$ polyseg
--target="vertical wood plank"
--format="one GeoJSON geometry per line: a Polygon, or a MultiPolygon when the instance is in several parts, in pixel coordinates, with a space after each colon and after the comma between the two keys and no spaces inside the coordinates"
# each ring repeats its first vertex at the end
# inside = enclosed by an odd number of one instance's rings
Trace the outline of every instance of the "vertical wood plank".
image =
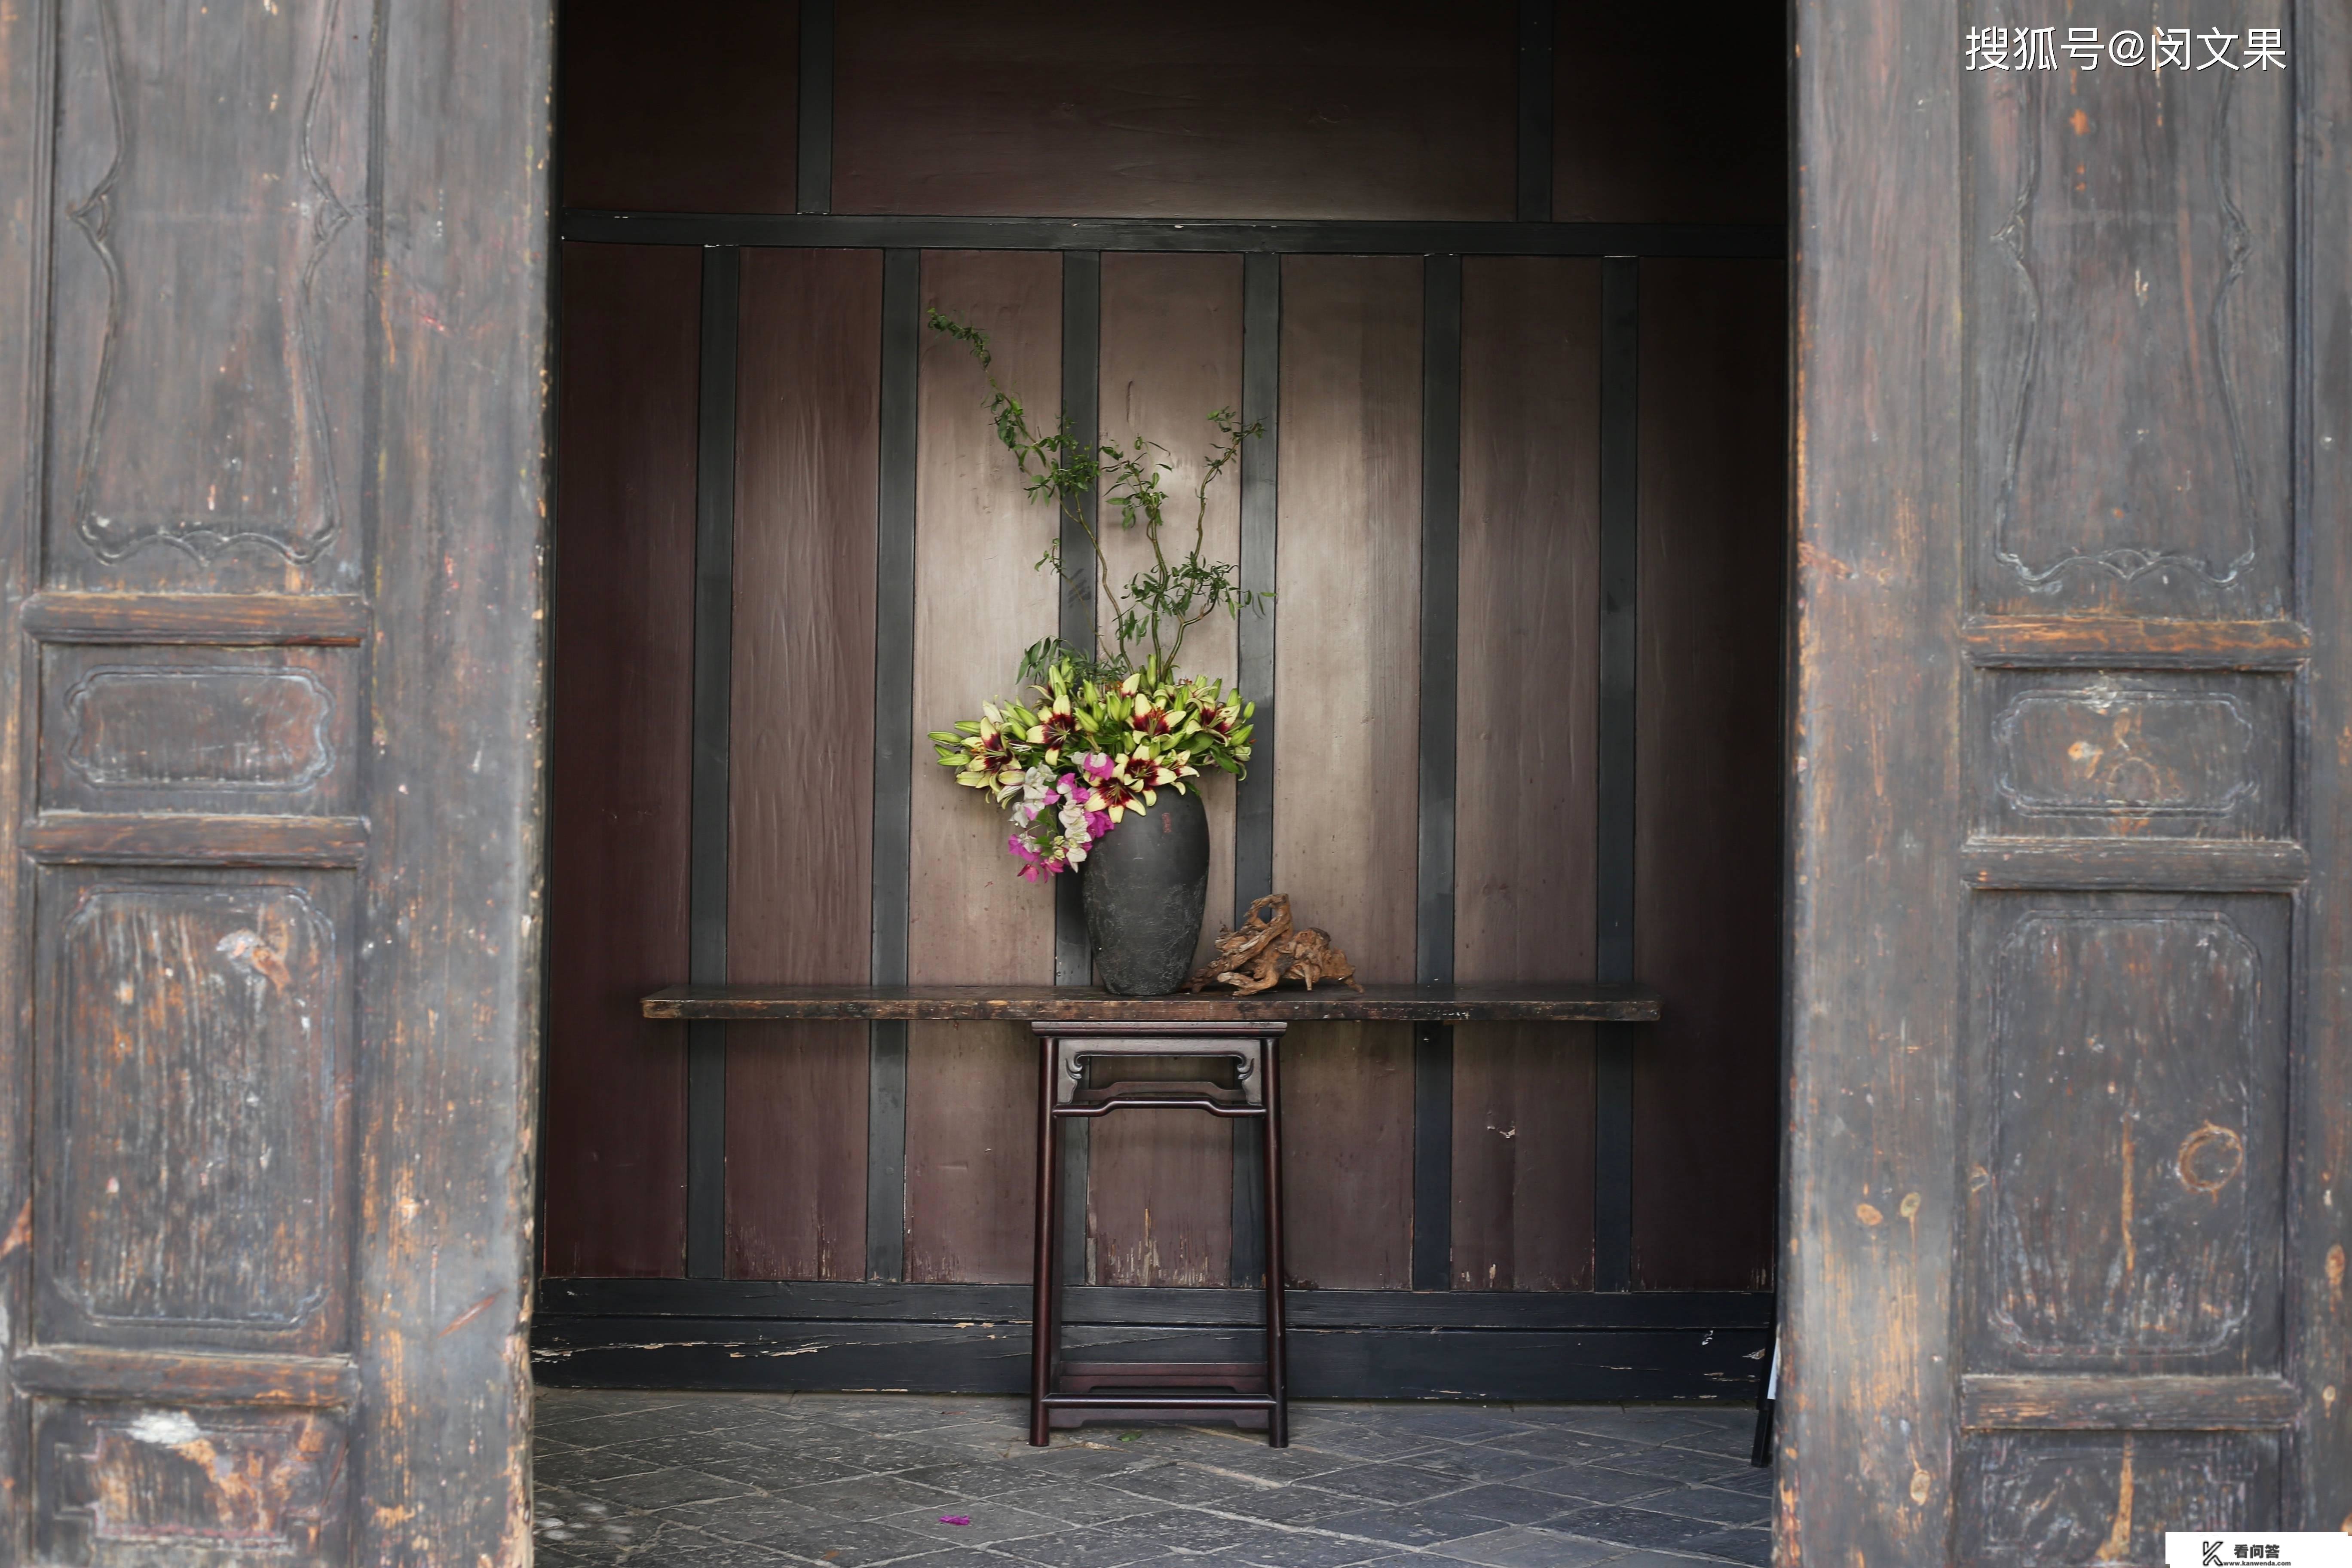
{"type": "MultiPolygon", "coordinates": [[[[696,579],[693,613],[692,768],[690,784],[688,975],[693,984],[723,984],[727,970],[734,543],[737,439],[736,398],[741,250],[732,246],[702,248],[701,318],[698,426],[696,579]]],[[[719,1278],[725,1273],[727,1026],[709,1020],[688,1024],[687,1274],[691,1278],[719,1278]]]]}
{"type": "MultiPolygon", "coordinates": [[[[1596,733],[1595,978],[1625,983],[1635,978],[1633,918],[1640,606],[1641,603],[1639,488],[1640,258],[1607,257],[1601,265],[1599,499],[1600,690],[1596,733]]],[[[1629,1026],[1605,1024],[1595,1026],[1594,1284],[1599,1290],[1622,1291],[1632,1288],[1633,1060],[1638,1036],[1629,1026]]]]}
{"type": "MultiPolygon", "coordinates": [[[[927,331],[921,349],[916,596],[915,728],[919,734],[977,714],[982,702],[1013,692],[1021,650],[1056,626],[1056,579],[1031,565],[1056,531],[1054,512],[1029,500],[987,417],[985,378],[963,346],[927,331]]],[[[1027,1278],[1030,1264],[1034,1043],[1019,1025],[915,1024],[908,1029],[906,1277],[911,1280],[1015,1281],[1027,1278]]],[[[1004,846],[1004,816],[978,793],[958,787],[919,740],[913,768],[909,982],[1050,984],[1053,977],[1053,890],[1024,882],[1004,846]]],[[[923,257],[924,300],[988,331],[1000,381],[1041,419],[1059,403],[1060,258],[1052,254],[931,252],[923,257]]]]}
{"type": "Polygon", "coordinates": [[[1776,1421],[1779,1552],[1808,1561],[1904,1568],[1948,1561],[1956,1490],[1951,1291],[1958,1202],[1953,1044],[1961,1027],[1955,975],[1963,895],[1955,863],[1962,807],[1955,751],[1963,710],[1950,629],[1962,583],[1959,237],[1969,228],[1956,191],[1955,16],[1948,7],[1801,0],[1795,7],[1793,230],[1806,237],[1793,289],[1794,647],[1787,1018],[1791,1031],[1785,1093],[1786,1273],[1780,1284],[1785,1351],[1776,1421]]]}
{"type": "MultiPolygon", "coordinates": [[[[1193,537],[1192,495],[1214,437],[1207,414],[1241,405],[1243,260],[1237,256],[1114,254],[1103,257],[1099,427],[1104,442],[1128,446],[1139,438],[1160,445],[1172,469],[1162,480],[1173,498],[1167,537],[1181,551],[1193,537]]],[[[1220,1286],[1228,1283],[1232,1247],[1233,1123],[1204,1117],[1139,1114],[1108,1116],[1091,1124],[1089,1217],[1090,1281],[1108,1285],[1220,1286]]],[[[1212,833],[1207,910],[1218,923],[1233,904],[1233,784],[1220,774],[1202,789],[1212,833]]],[[[1222,615],[1192,628],[1181,652],[1182,673],[1234,681],[1236,624],[1222,615]]],[[[1211,492],[1202,536],[1207,559],[1235,561],[1239,545],[1239,476],[1229,470],[1211,492]]],[[[1124,533],[1112,518],[1105,543],[1112,580],[1121,584],[1150,558],[1140,533],[1124,533]]],[[[1098,611],[1108,621],[1107,594],[1098,611]]]]}
{"type": "MultiPolygon", "coordinates": [[[[1282,486],[1278,555],[1283,625],[1276,683],[1281,710],[1316,719],[1288,727],[1275,785],[1274,880],[1301,921],[1328,930],[1367,981],[1409,980],[1414,962],[1420,546],[1421,265],[1417,258],[1289,258],[1283,262],[1282,486]]],[[[1399,1288],[1410,1283],[1413,1038],[1409,1026],[1323,1026],[1295,1030],[1285,1046],[1288,1273],[1326,1289],[1399,1288]]]]}
{"type": "Polygon", "coordinates": [[[1645,260],[1641,379],[1641,661],[1637,689],[1635,972],[1674,1001],[1634,1052],[1634,1283],[1647,1289],[1769,1289],[1772,1279],[1777,1131],[1771,1114],[1779,1069],[1781,596],[1786,535],[1784,268],[1773,262],[1645,260]]]}
{"type": "MultiPolygon", "coordinates": [[[[1582,259],[1480,258],[1465,261],[1455,970],[1461,981],[1589,980],[1593,974],[1598,616],[1599,263],[1582,259]]],[[[1455,1026],[1453,1281],[1456,1289],[1576,1289],[1591,1288],[1593,1058],[1590,1026],[1455,1026]]]]}
{"type": "MultiPolygon", "coordinates": [[[[2305,1391],[2305,1427],[2293,1451],[2299,1514],[2289,1526],[2308,1530],[2352,1529],[2352,1408],[2340,1369],[2352,1364],[2352,1310],[2347,1310],[2347,1257],[2352,1253],[2352,1205],[2342,1197],[2343,1173],[2352,1168],[2352,993],[2336,981],[2352,963],[2352,761],[2339,745],[2313,747],[2305,793],[2307,841],[2315,872],[2294,944],[2305,975],[2300,986],[2304,1066],[2293,1090],[2296,1127],[2290,1172],[2290,1373],[2305,1391]],[[2309,1390],[2336,1386],[2338,1398],[2310,1405],[2309,1390]]],[[[2299,256],[2308,280],[2311,342],[2333,345],[2326,372],[2305,360],[2298,389],[2305,484],[2296,521],[2312,601],[2299,608],[2314,628],[2334,627],[2310,676],[2310,734],[2352,736],[2352,647],[2343,631],[2352,592],[2352,537],[2340,522],[2352,510],[2352,258],[2336,238],[2352,221],[2352,19],[2341,7],[2305,4],[2293,18],[2301,54],[2297,90],[2309,183],[2300,208],[2299,256]]]]}
{"type": "Polygon", "coordinates": [[[562,253],[565,303],[559,487],[562,567],[557,575],[551,797],[550,1016],[544,1107],[543,1267],[550,1275],[675,1275],[683,1271],[685,1234],[685,1026],[643,1020],[635,1003],[647,985],[672,983],[687,965],[688,839],[699,255],[686,248],[565,245],[562,253]]]}
{"type": "Polygon", "coordinates": [[[362,965],[357,1358],[363,1374],[351,1467],[352,1560],[397,1568],[438,1562],[518,1563],[530,1557],[530,1204],[543,928],[546,477],[550,197],[542,149],[551,135],[552,5],[475,8],[427,3],[384,8],[374,16],[379,81],[375,176],[366,201],[376,297],[364,326],[376,353],[370,385],[373,638],[369,733],[384,739],[367,764],[372,848],[362,888],[373,951],[362,965]]]}
{"type": "MultiPolygon", "coordinates": [[[[874,674],[881,257],[872,251],[761,249],[743,254],[739,364],[728,965],[732,983],[855,983],[868,977],[872,864],[874,674]]],[[[730,1026],[727,1069],[727,1273],[732,1278],[855,1279],[866,1275],[867,1028],[859,1023],[730,1026]]]]}
{"type": "MultiPolygon", "coordinates": [[[[0,299],[20,324],[42,319],[42,265],[53,216],[50,169],[55,12],[47,8],[0,10],[0,223],[12,239],[0,246],[0,299]]],[[[48,334],[28,326],[0,335],[0,420],[12,434],[0,443],[0,590],[13,605],[39,577],[37,425],[41,394],[36,371],[48,334]]],[[[30,1560],[32,1509],[22,1499],[33,1459],[32,1398],[18,1387],[10,1368],[30,1322],[33,1248],[18,1246],[0,1254],[0,1315],[9,1326],[0,1336],[0,1489],[14,1495],[0,1511],[0,1559],[30,1560]]],[[[20,1023],[0,1033],[0,1214],[13,1231],[21,1215],[29,1225],[36,1186],[31,1163],[35,1079],[31,1032],[20,1023]]],[[[27,746],[24,672],[37,667],[21,656],[0,661],[0,812],[16,821],[35,795],[33,747],[27,746]]],[[[0,877],[0,950],[13,956],[30,952],[31,926],[23,861],[15,856],[0,877]]],[[[31,1004],[31,965],[20,960],[0,966],[0,1009],[12,1021],[26,1018],[31,1004]]]]}
{"type": "Polygon", "coordinates": [[[697,212],[792,213],[795,207],[800,20],[794,0],[682,0],[656,8],[625,0],[565,0],[562,6],[563,205],[575,207],[697,212]]]}

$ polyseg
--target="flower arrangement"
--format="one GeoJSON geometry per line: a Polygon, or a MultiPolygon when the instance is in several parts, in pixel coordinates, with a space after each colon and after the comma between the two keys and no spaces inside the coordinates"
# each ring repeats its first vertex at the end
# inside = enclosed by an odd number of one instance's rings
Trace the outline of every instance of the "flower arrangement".
{"type": "MultiPolygon", "coordinates": [[[[1248,759],[1253,706],[1218,682],[1181,678],[1175,666],[1189,628],[1218,611],[1262,610],[1270,595],[1240,587],[1235,564],[1202,559],[1207,493],[1263,426],[1243,426],[1230,408],[1208,416],[1218,437],[1194,491],[1194,529],[1189,551],[1173,557],[1161,538],[1169,500],[1160,477],[1172,470],[1163,447],[1139,437],[1127,447],[1078,440],[1066,416],[1049,435],[1034,432],[1023,405],[997,381],[985,333],[933,309],[929,325],[970,349],[989,378],[991,422],[1018,467],[1032,500],[1051,500],[1092,545],[1096,580],[1109,584],[1108,563],[1086,500],[1097,491],[1125,530],[1140,531],[1151,549],[1152,563],[1109,590],[1110,624],[1085,648],[1049,637],[1025,650],[1018,674],[1038,698],[1034,708],[1009,700],[984,704],[982,717],[931,734],[940,763],[1010,811],[1007,849],[1023,862],[1022,877],[1034,883],[1083,863],[1089,850],[1128,814],[1155,805],[1162,788],[1182,794],[1207,768],[1240,775],[1248,759]]],[[[1070,584],[1086,584],[1061,557],[1058,534],[1035,564],[1070,584]]]]}
{"type": "Polygon", "coordinates": [[[1024,864],[1021,875],[1034,883],[1083,863],[1090,848],[1129,812],[1155,805],[1160,788],[1181,794],[1207,767],[1239,774],[1247,760],[1253,708],[1215,681],[1174,679],[1153,659],[1107,690],[1096,680],[1081,679],[1073,662],[1065,658],[1049,668],[1034,710],[1014,702],[984,704],[982,717],[931,734],[940,764],[955,770],[957,784],[986,791],[1011,813],[1007,848],[1024,864]]]}

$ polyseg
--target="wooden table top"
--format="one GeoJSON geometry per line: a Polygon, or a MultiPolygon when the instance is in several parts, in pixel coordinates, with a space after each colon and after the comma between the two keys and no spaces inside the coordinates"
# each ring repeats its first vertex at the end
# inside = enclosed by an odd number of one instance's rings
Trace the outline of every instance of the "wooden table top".
{"type": "Polygon", "coordinates": [[[1201,1023],[1235,1021],[1330,1022],[1353,1021],[1440,1023],[1476,1021],[1649,1023],[1661,1017],[1658,994],[1640,984],[1562,984],[1367,985],[1360,994],[1342,986],[1324,985],[1312,991],[1287,987],[1242,997],[1222,992],[1129,998],[1087,987],[1015,986],[730,985],[669,987],[642,998],[643,1016],[654,1019],[740,1021],[885,1019],[1201,1023]]]}

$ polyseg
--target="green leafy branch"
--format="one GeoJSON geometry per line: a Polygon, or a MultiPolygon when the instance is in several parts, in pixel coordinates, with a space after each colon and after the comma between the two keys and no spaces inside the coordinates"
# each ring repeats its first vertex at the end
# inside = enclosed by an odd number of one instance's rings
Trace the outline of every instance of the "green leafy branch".
{"type": "MultiPolygon", "coordinates": [[[[1054,502],[1058,513],[1080,529],[1093,552],[1097,581],[1107,585],[1110,610],[1108,628],[1098,625],[1090,648],[1073,647],[1055,636],[1025,650],[1019,678],[1034,682],[1063,659],[1074,666],[1076,679],[1112,686],[1148,663],[1161,671],[1174,670],[1189,630],[1222,609],[1236,617],[1244,607],[1262,613],[1272,593],[1241,587],[1236,564],[1203,559],[1206,506],[1211,486],[1239,460],[1244,442],[1263,436],[1263,423],[1244,426],[1231,407],[1218,408],[1207,416],[1217,436],[1192,494],[1194,528],[1189,550],[1172,558],[1162,536],[1171,500],[1161,477],[1174,471],[1166,447],[1138,436],[1129,446],[1080,440],[1067,414],[1046,434],[1036,431],[1021,402],[998,381],[987,337],[982,330],[933,308],[929,317],[931,328],[966,345],[988,377],[990,418],[1001,443],[1014,458],[1031,500],[1054,502]],[[1140,531],[1152,552],[1151,563],[1130,576],[1123,590],[1112,583],[1102,536],[1085,503],[1096,494],[1125,531],[1140,531]]],[[[1058,535],[1035,563],[1069,584],[1083,588],[1084,581],[1063,557],[1058,535]]]]}

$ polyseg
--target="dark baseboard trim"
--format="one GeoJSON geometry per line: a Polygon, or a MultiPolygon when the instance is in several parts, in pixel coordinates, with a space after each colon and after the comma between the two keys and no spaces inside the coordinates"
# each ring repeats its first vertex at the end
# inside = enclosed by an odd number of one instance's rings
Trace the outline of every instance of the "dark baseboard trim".
{"type": "MultiPolygon", "coordinates": [[[[677,1317],[784,1321],[1029,1322],[1031,1289],[1026,1284],[930,1284],[649,1279],[546,1279],[539,1283],[538,1313],[543,1317],[677,1317]]],[[[1772,1293],[1738,1291],[1528,1292],[1291,1289],[1286,1296],[1290,1322],[1299,1328],[1386,1328],[1536,1331],[1769,1328],[1773,1320],[1772,1293]]],[[[1204,1327],[1253,1326],[1261,1320],[1263,1301],[1257,1291],[1213,1289],[1071,1287],[1064,1293],[1066,1322],[1204,1327]]]]}
{"type": "MultiPolygon", "coordinates": [[[[1017,1394],[1027,1388],[1031,1339],[1027,1323],[789,1321],[548,1317],[534,1326],[534,1377],[548,1386],[736,1390],[1017,1394]]],[[[1561,1331],[1293,1328],[1290,1335],[1291,1387],[1297,1397],[1546,1401],[1707,1401],[1747,1405],[1757,1397],[1769,1329],[1561,1331]]],[[[1247,1361],[1256,1356],[1255,1334],[1234,1329],[1071,1323],[1064,1333],[1066,1353],[1084,1351],[1088,1361],[1247,1361]]]]}
{"type": "MultiPolygon", "coordinates": [[[[550,1386],[686,1388],[782,1391],[883,1389],[933,1393],[1018,1393],[1027,1386],[1030,1291],[1026,1286],[648,1279],[543,1279],[532,1340],[536,1376],[550,1386]]],[[[1436,1292],[1301,1290],[1289,1292],[1293,1388],[1301,1397],[1752,1401],[1769,1346],[1773,1297],[1768,1292],[1436,1292]]],[[[1066,1290],[1066,1349],[1088,1349],[1090,1359],[1241,1361],[1254,1358],[1260,1298],[1242,1290],[1076,1287],[1066,1290]]]]}

